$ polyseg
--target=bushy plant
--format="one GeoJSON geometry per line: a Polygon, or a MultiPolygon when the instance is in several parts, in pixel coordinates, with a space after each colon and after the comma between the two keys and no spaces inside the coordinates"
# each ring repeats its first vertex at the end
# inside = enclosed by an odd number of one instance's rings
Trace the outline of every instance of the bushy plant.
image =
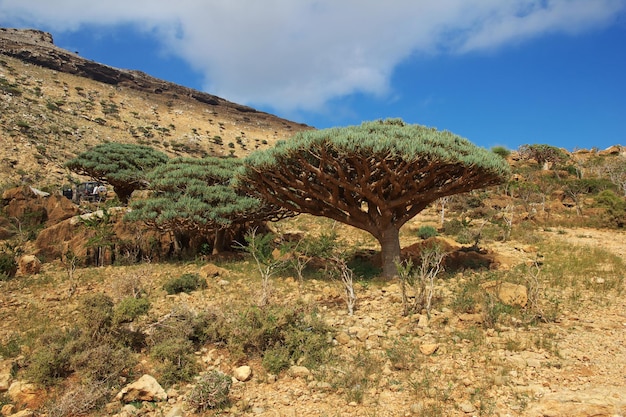
{"type": "Polygon", "coordinates": [[[171,385],[183,381],[190,381],[200,369],[194,354],[195,350],[202,344],[208,341],[221,341],[223,330],[216,319],[215,324],[212,319],[218,317],[207,314],[200,314],[187,309],[176,309],[150,326],[152,330],[148,338],[148,344],[150,348],[150,356],[158,362],[157,371],[160,382],[165,385],[171,385]]]}
{"type": "Polygon", "coordinates": [[[426,239],[437,236],[438,234],[436,228],[430,225],[424,225],[420,226],[417,232],[417,236],[422,239],[426,239]]]}
{"type": "Polygon", "coordinates": [[[626,223],[626,200],[610,190],[603,190],[595,199],[596,205],[605,209],[604,222],[606,226],[623,227],[626,223]]]}
{"type": "Polygon", "coordinates": [[[172,338],[165,340],[151,348],[150,353],[153,358],[158,361],[157,372],[160,382],[166,386],[170,386],[178,382],[185,381],[189,381],[196,375],[200,368],[193,353],[194,349],[192,342],[188,339],[180,338],[172,338]]]}
{"type": "Polygon", "coordinates": [[[115,306],[113,313],[113,322],[116,324],[127,323],[132,321],[138,317],[147,313],[150,308],[150,301],[145,298],[136,298],[131,296],[123,299],[115,306]]]}
{"type": "Polygon", "coordinates": [[[21,351],[21,337],[17,333],[12,335],[4,342],[0,344],[0,357],[5,358],[11,358],[15,357],[19,355],[21,351]]]}
{"type": "Polygon", "coordinates": [[[17,265],[14,254],[11,252],[6,251],[2,251],[0,254],[0,281],[6,280],[10,279],[14,277],[17,271],[17,265]]]}
{"type": "Polygon", "coordinates": [[[26,375],[30,381],[46,387],[52,386],[62,378],[69,376],[73,371],[71,364],[72,357],[80,348],[82,342],[79,329],[63,330],[50,330],[45,332],[40,336],[37,347],[34,353],[29,359],[26,375]]]}
{"type": "Polygon", "coordinates": [[[164,290],[169,294],[177,294],[182,292],[189,293],[199,289],[203,289],[207,287],[207,282],[197,274],[193,273],[187,273],[175,278],[169,279],[163,286],[164,290]]]}
{"type": "Polygon", "coordinates": [[[91,332],[91,337],[95,339],[109,332],[112,324],[113,312],[114,303],[110,297],[102,293],[98,293],[88,295],[81,299],[79,309],[83,327],[87,332],[91,332]]]}
{"type": "Polygon", "coordinates": [[[496,146],[491,148],[491,151],[496,154],[505,159],[507,159],[511,152],[509,149],[503,146],[496,146]]]}
{"type": "Polygon", "coordinates": [[[212,409],[221,407],[227,404],[229,400],[228,397],[232,383],[232,378],[218,371],[214,370],[206,374],[202,375],[188,395],[187,402],[192,410],[196,412],[203,412],[212,409]]]}
{"type": "Polygon", "coordinates": [[[328,341],[328,335],[332,330],[317,315],[309,313],[300,308],[277,306],[267,306],[263,308],[257,307],[251,307],[229,320],[222,329],[222,336],[233,356],[242,359],[249,356],[261,356],[263,365],[272,373],[277,373],[294,363],[298,362],[305,366],[315,368],[323,363],[331,346],[328,341]]]}

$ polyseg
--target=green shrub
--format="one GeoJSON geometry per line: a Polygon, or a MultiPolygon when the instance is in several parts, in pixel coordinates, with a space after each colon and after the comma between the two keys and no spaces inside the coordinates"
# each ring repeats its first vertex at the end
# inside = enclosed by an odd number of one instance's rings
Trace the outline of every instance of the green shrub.
{"type": "Polygon", "coordinates": [[[13,358],[18,356],[21,352],[21,339],[18,334],[14,334],[5,342],[0,344],[0,357],[5,358],[13,358]]]}
{"type": "Polygon", "coordinates": [[[462,231],[467,228],[467,225],[463,222],[457,219],[451,219],[453,220],[446,221],[444,222],[443,227],[443,232],[445,235],[452,236],[459,234],[462,231]]]}
{"type": "Polygon", "coordinates": [[[63,331],[57,330],[47,331],[41,335],[38,342],[38,346],[33,354],[29,359],[26,375],[29,380],[45,387],[52,386],[61,379],[69,376],[72,372],[71,359],[76,352],[81,350],[81,342],[80,332],[76,329],[63,331]]]}
{"type": "Polygon", "coordinates": [[[17,271],[17,265],[14,254],[10,252],[6,252],[2,251],[4,252],[0,252],[0,281],[8,280],[14,277],[17,271]]]}
{"type": "Polygon", "coordinates": [[[480,286],[479,279],[475,278],[464,284],[461,289],[456,295],[451,304],[451,309],[457,313],[461,314],[464,313],[477,313],[485,297],[484,291],[480,286]]]}
{"type": "Polygon", "coordinates": [[[80,315],[83,327],[86,331],[91,333],[91,338],[97,338],[108,333],[112,325],[113,311],[114,303],[110,297],[102,293],[97,293],[85,296],[81,300],[79,308],[80,315]]]}
{"type": "Polygon", "coordinates": [[[276,346],[268,348],[265,352],[263,356],[262,363],[263,367],[271,374],[277,374],[283,370],[288,368],[291,364],[291,353],[288,347],[277,344],[276,346]]]}
{"type": "Polygon", "coordinates": [[[193,273],[186,273],[177,278],[173,278],[167,281],[164,285],[164,290],[169,294],[177,294],[182,292],[189,293],[199,289],[203,289],[207,287],[207,282],[197,274],[193,273]]]}
{"type": "Polygon", "coordinates": [[[291,364],[297,362],[307,367],[314,368],[323,364],[331,346],[328,340],[328,335],[331,330],[321,319],[314,314],[306,314],[302,309],[290,307],[276,306],[268,306],[264,308],[254,307],[250,308],[228,323],[228,327],[224,329],[227,346],[234,356],[244,357],[254,355],[261,356],[263,365],[272,373],[277,373],[286,368],[291,364]]]}
{"type": "Polygon", "coordinates": [[[430,225],[422,225],[424,226],[420,226],[417,232],[417,236],[422,239],[426,239],[437,236],[438,234],[436,228],[430,225]]]}
{"type": "Polygon", "coordinates": [[[606,211],[603,219],[606,226],[623,227],[626,223],[626,200],[610,190],[604,190],[596,196],[595,201],[596,205],[605,209],[606,211]]]}
{"type": "Polygon", "coordinates": [[[159,381],[166,386],[170,386],[181,381],[186,382],[191,381],[200,369],[199,365],[194,354],[194,346],[190,340],[182,338],[167,339],[152,347],[150,351],[151,356],[159,362],[156,370],[159,377],[159,381]]]}
{"type": "Polygon", "coordinates": [[[70,359],[70,365],[72,370],[80,373],[85,381],[106,383],[104,382],[114,381],[122,375],[127,375],[135,364],[135,360],[131,351],[127,348],[119,345],[112,340],[107,340],[81,350],[74,353],[70,359]]]}
{"type": "Polygon", "coordinates": [[[229,400],[228,396],[232,383],[232,378],[218,371],[214,370],[201,376],[188,396],[187,401],[193,411],[201,413],[209,409],[221,407],[227,404],[229,400]]]}
{"type": "Polygon", "coordinates": [[[496,146],[491,148],[491,151],[496,154],[505,159],[509,158],[508,157],[511,153],[511,151],[505,147],[501,146],[496,146]]]}
{"type": "Polygon", "coordinates": [[[130,296],[123,299],[115,306],[113,314],[113,322],[116,324],[126,323],[131,322],[138,317],[147,313],[150,308],[150,301],[145,298],[137,298],[130,296]]]}

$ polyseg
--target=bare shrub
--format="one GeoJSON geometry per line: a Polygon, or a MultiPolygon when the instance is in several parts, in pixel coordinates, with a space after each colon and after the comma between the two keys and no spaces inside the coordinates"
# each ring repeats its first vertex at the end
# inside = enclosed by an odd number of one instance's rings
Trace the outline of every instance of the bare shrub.
{"type": "Polygon", "coordinates": [[[353,315],[356,302],[356,294],[354,290],[354,275],[352,271],[348,266],[345,259],[338,256],[334,256],[329,259],[331,263],[330,274],[332,278],[337,280],[341,283],[343,291],[343,298],[346,304],[349,316],[353,315]]]}
{"type": "Polygon", "coordinates": [[[106,384],[97,382],[82,384],[74,386],[69,389],[49,403],[46,407],[47,417],[53,417],[79,416],[88,414],[97,408],[105,404],[109,392],[109,388],[106,384]]]}
{"type": "Polygon", "coordinates": [[[440,245],[432,245],[424,248],[420,255],[420,263],[414,267],[412,260],[408,260],[404,262],[396,261],[396,266],[401,285],[403,308],[403,313],[405,316],[425,309],[428,315],[430,314],[432,300],[434,293],[434,283],[437,276],[443,269],[442,261],[446,254],[440,245]]]}
{"type": "Polygon", "coordinates": [[[203,412],[207,410],[220,407],[228,403],[229,399],[228,397],[232,383],[232,377],[215,370],[203,375],[202,375],[188,395],[187,401],[191,408],[196,412],[203,412]]]}

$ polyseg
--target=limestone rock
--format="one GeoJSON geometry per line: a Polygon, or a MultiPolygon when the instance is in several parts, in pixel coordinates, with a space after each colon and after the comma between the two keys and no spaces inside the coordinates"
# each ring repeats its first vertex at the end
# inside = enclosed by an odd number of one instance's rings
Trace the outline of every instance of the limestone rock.
{"type": "Polygon", "coordinates": [[[431,355],[438,349],[439,345],[435,343],[426,343],[421,345],[420,346],[419,348],[421,353],[428,356],[431,355]]]}
{"type": "Polygon", "coordinates": [[[25,409],[13,414],[12,414],[8,417],[33,417],[35,414],[33,410],[29,409],[25,409]]]}
{"type": "Polygon", "coordinates": [[[0,393],[7,392],[10,386],[12,378],[11,374],[11,370],[13,362],[11,360],[8,360],[0,362],[0,393]]]}
{"type": "Polygon", "coordinates": [[[138,401],[163,401],[167,400],[167,394],[154,377],[147,375],[144,375],[138,380],[126,386],[117,394],[116,399],[122,402],[127,403],[138,401]]]}
{"type": "Polygon", "coordinates": [[[23,255],[18,261],[18,269],[17,274],[21,276],[35,275],[39,273],[42,265],[40,260],[36,256],[32,255],[23,255]]]}
{"type": "Polygon", "coordinates": [[[309,369],[303,366],[294,366],[296,365],[289,367],[289,373],[292,377],[296,377],[306,378],[311,374],[309,369]]]}
{"type": "Polygon", "coordinates": [[[242,382],[248,381],[251,378],[252,374],[252,370],[250,366],[240,366],[233,371],[233,377],[239,381],[242,382]]]}
{"type": "Polygon", "coordinates": [[[217,266],[211,263],[204,265],[200,270],[200,275],[205,278],[209,278],[227,275],[229,271],[225,269],[217,266]]]}
{"type": "Polygon", "coordinates": [[[492,281],[483,284],[482,287],[488,292],[496,295],[501,302],[506,305],[523,307],[527,305],[528,299],[527,288],[523,285],[506,282],[500,282],[492,281]]]}
{"type": "Polygon", "coordinates": [[[459,409],[465,413],[473,413],[476,411],[476,407],[475,409],[474,405],[467,401],[458,404],[459,409]]]}
{"type": "Polygon", "coordinates": [[[336,335],[335,340],[341,345],[345,345],[349,343],[350,341],[350,336],[344,332],[341,332],[336,335]]]}
{"type": "Polygon", "coordinates": [[[13,382],[10,386],[8,390],[8,395],[11,399],[13,403],[20,404],[30,404],[36,402],[39,398],[40,393],[37,390],[35,385],[22,380],[18,380],[13,382]]]}

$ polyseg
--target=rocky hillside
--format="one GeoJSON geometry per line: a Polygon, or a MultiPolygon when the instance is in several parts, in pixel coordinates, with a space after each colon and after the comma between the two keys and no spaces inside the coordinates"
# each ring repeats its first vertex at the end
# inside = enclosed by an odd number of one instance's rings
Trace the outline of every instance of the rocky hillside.
{"type": "Polygon", "coordinates": [[[303,215],[266,226],[273,234],[263,265],[244,249],[213,256],[199,246],[195,252],[172,252],[173,235],[121,220],[128,208],[84,203],[80,207],[54,191],[74,179],[62,164],[88,147],[107,141],[147,144],[172,156],[244,155],[308,127],[132,71],[120,70],[86,60],[54,46],[51,37],[43,32],[0,29],[0,272],[0,414],[13,417],[49,416],[188,417],[192,416],[437,417],[451,416],[610,417],[626,415],[626,303],[623,295],[626,252],[626,148],[619,146],[568,153],[545,144],[519,151],[493,150],[511,163],[514,174],[507,184],[436,201],[399,231],[403,255],[419,267],[412,270],[399,268],[399,278],[383,280],[377,267],[378,244],[369,234],[324,218],[303,215]],[[356,296],[353,315],[347,306],[351,292],[356,296]]]}
{"type": "Polygon", "coordinates": [[[0,186],[15,185],[21,182],[33,184],[38,187],[55,189],[68,180],[69,172],[62,167],[65,161],[92,146],[107,141],[147,144],[172,156],[234,155],[241,156],[255,149],[270,146],[278,140],[287,138],[297,131],[308,127],[205,93],[157,79],[141,72],[114,68],[89,60],[55,46],[50,34],[34,30],[0,29],[0,143],[0,186]]]}

